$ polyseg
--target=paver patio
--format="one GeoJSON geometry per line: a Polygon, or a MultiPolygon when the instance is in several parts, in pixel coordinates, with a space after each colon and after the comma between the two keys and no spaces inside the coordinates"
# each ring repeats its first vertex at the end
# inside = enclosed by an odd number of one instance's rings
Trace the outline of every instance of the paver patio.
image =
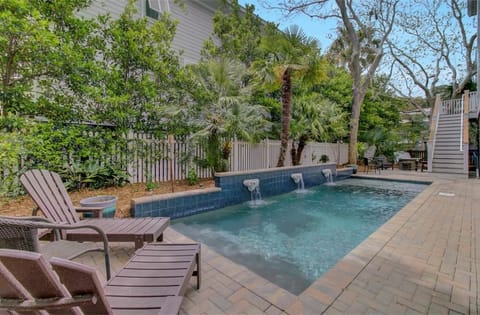
{"type": "MultiPolygon", "coordinates": [[[[426,173],[402,171],[383,171],[378,177],[414,180],[426,180],[434,182],[385,224],[345,257],[333,268],[298,296],[291,294],[241,266],[214,252],[206,246],[202,245],[202,287],[199,291],[195,290],[193,280],[182,305],[181,314],[383,314],[478,314],[478,296],[480,259],[476,256],[480,251],[480,242],[476,240],[480,233],[480,179],[458,179],[426,173]]],[[[133,246],[117,243],[112,246],[112,272],[117,272],[134,252],[133,246]]],[[[76,261],[95,266],[104,274],[102,253],[92,253],[79,257],[76,261]]],[[[165,233],[165,242],[187,242],[187,238],[169,227],[165,233]]]]}

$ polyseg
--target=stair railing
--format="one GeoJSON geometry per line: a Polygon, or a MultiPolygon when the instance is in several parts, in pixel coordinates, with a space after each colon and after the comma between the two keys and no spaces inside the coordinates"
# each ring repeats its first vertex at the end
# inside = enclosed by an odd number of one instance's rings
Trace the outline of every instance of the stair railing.
{"type": "Polygon", "coordinates": [[[461,101],[460,120],[460,152],[463,152],[463,143],[464,125],[464,103],[465,95],[466,94],[462,95],[461,101]]]}
{"type": "Polygon", "coordinates": [[[428,172],[432,172],[433,166],[433,158],[436,140],[438,125],[439,117],[441,112],[443,112],[443,103],[439,95],[437,95],[435,101],[433,110],[431,118],[430,128],[430,132],[428,144],[428,153],[427,158],[428,168],[428,172]]]}

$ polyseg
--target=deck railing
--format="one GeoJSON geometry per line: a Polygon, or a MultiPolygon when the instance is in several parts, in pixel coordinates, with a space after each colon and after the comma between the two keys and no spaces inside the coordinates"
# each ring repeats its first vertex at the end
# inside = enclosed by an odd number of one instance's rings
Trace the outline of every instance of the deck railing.
{"type": "Polygon", "coordinates": [[[459,99],[443,100],[441,106],[440,110],[440,114],[448,115],[452,115],[459,114],[463,113],[463,109],[462,105],[463,103],[463,99],[461,98],[459,99]]]}
{"type": "Polygon", "coordinates": [[[480,108],[479,104],[478,95],[476,91],[469,93],[469,99],[470,103],[469,112],[470,117],[474,116],[472,117],[478,118],[480,112],[480,108]]]}

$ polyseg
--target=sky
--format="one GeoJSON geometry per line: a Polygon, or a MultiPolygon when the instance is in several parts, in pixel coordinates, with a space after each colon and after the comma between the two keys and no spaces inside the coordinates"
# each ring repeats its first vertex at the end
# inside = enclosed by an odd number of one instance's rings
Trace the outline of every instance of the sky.
{"type": "Polygon", "coordinates": [[[266,9],[256,0],[238,0],[239,4],[243,6],[247,4],[253,4],[255,7],[255,13],[265,20],[279,24],[279,28],[283,30],[289,26],[295,24],[300,26],[307,35],[318,39],[322,52],[326,51],[332,42],[335,36],[336,25],[334,21],[330,20],[328,21],[316,19],[312,19],[306,16],[307,15],[298,14],[288,19],[283,16],[282,12],[276,10],[266,9]]]}

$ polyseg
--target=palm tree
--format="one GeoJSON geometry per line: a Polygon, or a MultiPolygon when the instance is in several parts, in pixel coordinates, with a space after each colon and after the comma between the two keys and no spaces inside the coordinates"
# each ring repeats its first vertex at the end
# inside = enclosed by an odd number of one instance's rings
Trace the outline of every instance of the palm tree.
{"type": "Polygon", "coordinates": [[[293,25],[281,33],[277,31],[272,31],[263,39],[262,46],[267,55],[266,58],[255,66],[258,70],[257,75],[261,81],[271,81],[280,82],[281,100],[282,105],[281,122],[281,144],[279,158],[277,163],[277,167],[283,167],[288,145],[292,105],[293,85],[294,78],[306,82],[311,81],[319,76],[320,72],[319,61],[319,50],[317,41],[313,38],[307,36],[300,27],[293,25]]]}
{"type": "Polygon", "coordinates": [[[296,105],[293,111],[292,120],[291,132],[293,140],[297,140],[298,144],[296,148],[293,142],[291,152],[293,165],[300,165],[302,153],[307,141],[311,140],[320,141],[333,141],[342,138],[347,134],[346,121],[346,113],[336,104],[322,97],[317,93],[308,93],[295,98],[296,105]]]}
{"type": "Polygon", "coordinates": [[[193,136],[207,140],[207,159],[206,164],[214,171],[226,171],[226,161],[229,157],[232,138],[248,140],[253,140],[269,128],[268,114],[263,107],[249,103],[251,92],[250,86],[245,86],[246,67],[241,62],[225,58],[217,58],[200,63],[196,68],[196,75],[199,86],[199,92],[196,98],[197,102],[200,106],[198,117],[194,124],[200,129],[193,136]]]}

